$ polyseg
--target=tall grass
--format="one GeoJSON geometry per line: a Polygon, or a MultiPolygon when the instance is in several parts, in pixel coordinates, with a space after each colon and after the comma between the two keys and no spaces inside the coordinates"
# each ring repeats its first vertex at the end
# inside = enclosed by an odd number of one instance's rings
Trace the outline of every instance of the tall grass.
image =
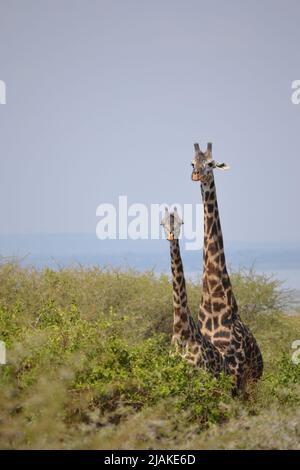
{"type": "MultiPolygon", "coordinates": [[[[283,291],[277,281],[251,272],[238,272],[231,277],[243,319],[255,333],[265,360],[264,377],[247,401],[232,398],[230,392],[230,380],[227,376],[217,380],[202,371],[195,371],[181,360],[169,354],[172,325],[172,292],[169,278],[164,275],[157,277],[152,272],[142,273],[129,271],[76,268],[39,271],[33,268],[22,268],[16,263],[5,262],[0,265],[0,339],[6,343],[8,364],[0,367],[0,448],[122,448],[215,447],[220,444],[220,439],[214,438],[215,429],[222,429],[223,442],[238,448],[238,423],[250,423],[262,416],[260,424],[272,427],[272,416],[294,415],[293,410],[299,405],[300,367],[291,361],[291,343],[300,337],[300,314],[286,316],[283,311],[291,306],[291,292],[283,291]],[[230,441],[226,436],[226,429],[236,437],[230,441]]],[[[201,292],[198,284],[188,283],[189,302],[192,310],[196,315],[201,292]]],[[[258,440],[253,430],[249,449],[258,440]]],[[[275,446],[281,446],[279,437],[275,446]]],[[[296,447],[292,435],[290,442],[296,447]]]]}

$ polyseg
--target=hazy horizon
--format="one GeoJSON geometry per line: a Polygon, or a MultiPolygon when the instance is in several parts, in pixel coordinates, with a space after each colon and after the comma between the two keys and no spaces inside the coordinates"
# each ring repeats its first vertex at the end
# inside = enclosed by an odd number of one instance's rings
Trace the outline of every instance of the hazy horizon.
{"type": "MultiPolygon", "coordinates": [[[[163,273],[170,274],[170,259],[168,242],[164,240],[111,240],[99,241],[94,234],[75,234],[19,235],[13,236],[0,235],[0,261],[18,260],[22,266],[32,266],[39,269],[45,268],[60,269],[64,267],[79,266],[91,267],[96,266],[123,269],[131,268],[140,271],[153,270],[156,274],[163,273]]],[[[273,275],[280,280],[284,282],[284,286],[300,291],[300,242],[251,242],[226,240],[225,245],[226,261],[229,269],[252,269],[259,274],[273,275]]],[[[198,279],[202,272],[202,250],[189,251],[185,249],[184,238],[180,242],[186,278],[198,279]]]]}

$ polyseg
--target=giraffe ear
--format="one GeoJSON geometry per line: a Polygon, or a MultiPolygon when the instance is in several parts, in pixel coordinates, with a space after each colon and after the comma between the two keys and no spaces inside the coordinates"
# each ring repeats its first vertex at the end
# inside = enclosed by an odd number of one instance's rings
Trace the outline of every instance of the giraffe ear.
{"type": "Polygon", "coordinates": [[[215,162],[215,167],[221,170],[229,170],[230,168],[230,166],[225,163],[221,163],[215,162]]]}

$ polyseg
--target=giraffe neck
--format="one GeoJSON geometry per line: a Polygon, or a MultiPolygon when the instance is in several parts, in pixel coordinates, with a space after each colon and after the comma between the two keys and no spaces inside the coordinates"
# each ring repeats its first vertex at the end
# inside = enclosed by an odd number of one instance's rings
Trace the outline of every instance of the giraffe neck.
{"type": "Polygon", "coordinates": [[[213,172],[208,183],[201,183],[201,188],[204,210],[204,237],[203,260],[203,295],[202,304],[216,305],[214,310],[217,310],[218,301],[220,306],[226,304],[236,309],[236,303],[227,269],[224,251],[223,238],[219,214],[216,190],[215,182],[213,172]]]}
{"type": "Polygon", "coordinates": [[[181,257],[179,243],[178,239],[175,239],[170,242],[171,268],[172,272],[173,294],[173,305],[174,309],[179,309],[185,312],[187,311],[187,297],[185,280],[184,275],[183,266],[181,257]]]}
{"type": "Polygon", "coordinates": [[[173,298],[173,310],[174,314],[173,331],[173,340],[179,344],[183,345],[187,340],[192,340],[196,329],[195,324],[187,304],[187,295],[183,267],[178,239],[170,241],[171,268],[172,272],[173,298]]]}

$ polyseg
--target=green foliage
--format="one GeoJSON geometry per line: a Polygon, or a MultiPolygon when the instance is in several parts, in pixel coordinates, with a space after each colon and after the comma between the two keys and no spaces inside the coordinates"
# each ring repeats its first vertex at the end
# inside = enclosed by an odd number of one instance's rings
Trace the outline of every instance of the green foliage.
{"type": "Polygon", "coordinates": [[[146,406],[151,406],[157,403],[162,399],[174,398],[174,406],[177,411],[189,409],[190,419],[195,419],[205,423],[218,421],[224,418],[224,410],[219,405],[230,400],[230,381],[227,376],[218,381],[201,370],[195,372],[191,367],[179,358],[169,354],[169,344],[164,336],[157,335],[150,339],[146,339],[142,344],[129,347],[127,343],[114,337],[107,341],[105,351],[98,358],[88,362],[76,377],[76,387],[84,389],[88,386],[94,392],[94,399],[103,410],[107,408],[116,408],[120,403],[132,406],[136,409],[146,406]]]}
{"type": "MultiPolygon", "coordinates": [[[[172,302],[170,281],[167,276],[155,277],[153,273],[78,268],[55,271],[48,269],[41,271],[20,268],[17,264],[5,263],[0,266],[0,340],[6,341],[8,364],[0,367],[0,448],[108,448],[113,445],[118,448],[181,447],[189,435],[194,436],[194,445],[205,430],[236,420],[252,419],[270,409],[290,410],[299,405],[300,367],[291,362],[291,343],[300,335],[300,315],[288,316],[280,312],[291,301],[286,292],[280,291],[276,281],[250,273],[235,273],[232,278],[243,319],[255,333],[265,359],[265,371],[263,379],[246,400],[231,398],[230,379],[223,376],[218,380],[201,370],[196,371],[178,357],[170,354],[170,342],[172,322],[172,302]]],[[[190,306],[196,312],[200,294],[197,284],[188,283],[190,306]]]]}

